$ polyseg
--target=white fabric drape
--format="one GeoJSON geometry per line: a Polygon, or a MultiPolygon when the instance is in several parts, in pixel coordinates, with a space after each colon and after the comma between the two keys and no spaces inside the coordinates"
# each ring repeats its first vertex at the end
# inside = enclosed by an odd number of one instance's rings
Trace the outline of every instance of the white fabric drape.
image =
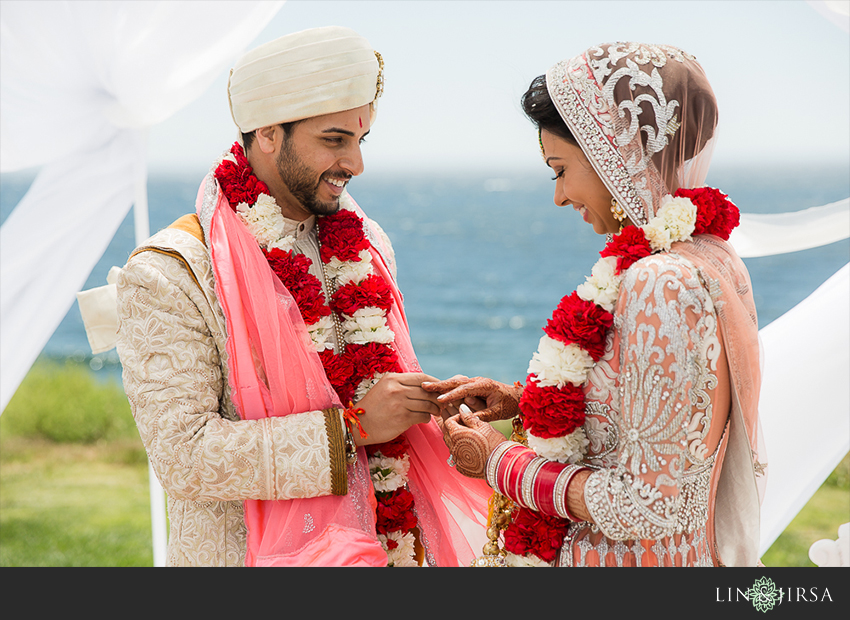
{"type": "Polygon", "coordinates": [[[4,1],[0,18],[0,134],[0,168],[3,172],[42,167],[31,188],[0,229],[0,411],[4,410],[17,387],[65,314],[133,203],[135,196],[144,196],[146,172],[144,128],[164,120],[198,97],[238,56],[274,17],[284,2],[188,2],[150,1],[124,2],[20,2],[4,1]]]}
{"type": "Polygon", "coordinates": [[[850,237],[850,197],[840,201],[794,212],[775,214],[741,214],[740,226],[732,232],[729,241],[742,258],[759,257],[805,250],[836,242],[850,237]]]}
{"type": "Polygon", "coordinates": [[[818,12],[830,21],[846,32],[850,33],[850,1],[846,0],[808,0],[808,4],[818,12]]]}
{"type": "Polygon", "coordinates": [[[768,479],[762,508],[760,554],[765,552],[799,512],[850,449],[850,293],[850,263],[841,269],[801,303],[760,331],[764,350],[764,380],[760,394],[759,408],[767,451],[768,479]]]}

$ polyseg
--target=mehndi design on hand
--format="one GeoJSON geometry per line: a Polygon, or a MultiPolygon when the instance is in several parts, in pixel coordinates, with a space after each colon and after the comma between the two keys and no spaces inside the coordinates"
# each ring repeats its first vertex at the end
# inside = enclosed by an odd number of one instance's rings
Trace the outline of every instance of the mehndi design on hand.
{"type": "Polygon", "coordinates": [[[443,403],[458,402],[470,397],[476,397],[485,400],[486,408],[474,413],[477,418],[485,422],[510,419],[519,414],[519,402],[523,388],[518,382],[511,386],[483,377],[477,377],[470,379],[462,376],[422,386],[428,391],[442,393],[438,400],[443,403]]]}
{"type": "Polygon", "coordinates": [[[487,423],[482,421],[465,406],[461,405],[460,414],[452,417],[444,422],[438,421],[443,431],[444,439],[451,452],[455,462],[456,469],[462,474],[468,477],[484,479],[485,475],[485,470],[488,457],[497,446],[507,440],[502,434],[487,423]]]}

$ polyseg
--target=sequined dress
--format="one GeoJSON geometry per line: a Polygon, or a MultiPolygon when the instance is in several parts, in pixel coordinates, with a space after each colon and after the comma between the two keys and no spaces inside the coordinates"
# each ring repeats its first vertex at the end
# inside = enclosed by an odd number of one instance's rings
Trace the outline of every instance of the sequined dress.
{"type": "Polygon", "coordinates": [[[584,428],[590,442],[584,464],[595,469],[585,485],[585,501],[595,523],[572,523],[556,564],[563,566],[713,566],[706,534],[711,480],[716,453],[704,443],[712,423],[724,425],[728,411],[715,411],[714,402],[718,385],[718,358],[721,352],[717,318],[712,298],[698,268],[685,258],[673,252],[647,257],[629,268],[623,281],[605,356],[597,364],[586,386],[587,417],[584,428]]]}

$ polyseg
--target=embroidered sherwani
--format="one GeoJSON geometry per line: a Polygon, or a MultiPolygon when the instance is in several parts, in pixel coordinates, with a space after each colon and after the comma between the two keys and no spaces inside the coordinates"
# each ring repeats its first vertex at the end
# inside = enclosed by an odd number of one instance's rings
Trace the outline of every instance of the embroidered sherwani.
{"type": "Polygon", "coordinates": [[[713,566],[706,536],[710,484],[715,453],[709,454],[704,442],[714,415],[722,415],[721,425],[728,412],[713,412],[712,396],[717,384],[716,374],[719,349],[717,317],[712,299],[699,271],[689,260],[672,252],[645,258],[625,272],[605,355],[596,366],[585,389],[587,418],[583,428],[590,442],[584,464],[595,469],[585,485],[585,501],[595,523],[573,523],[557,560],[560,566],[713,566]]]}
{"type": "MultiPolygon", "coordinates": [[[[292,415],[241,421],[229,397],[225,318],[215,294],[215,283],[209,254],[195,216],[188,216],[154,235],[130,257],[117,282],[119,318],[118,351],[123,367],[123,382],[139,432],[156,475],[167,493],[170,526],[167,560],[169,566],[242,566],[246,555],[246,532],[242,502],[247,499],[280,500],[345,494],[347,488],[343,422],[337,410],[299,412],[292,415]]],[[[286,233],[296,236],[295,251],[311,258],[311,273],[324,283],[313,216],[303,222],[286,221],[286,233]]],[[[374,222],[370,222],[390,249],[390,242],[374,222]]]]}

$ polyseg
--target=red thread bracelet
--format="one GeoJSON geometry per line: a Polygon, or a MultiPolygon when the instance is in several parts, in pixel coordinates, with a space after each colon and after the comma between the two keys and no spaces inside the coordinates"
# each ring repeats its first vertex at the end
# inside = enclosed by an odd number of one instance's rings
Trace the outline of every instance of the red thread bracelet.
{"type": "Polygon", "coordinates": [[[353,433],[353,428],[357,428],[361,437],[365,439],[369,436],[363,431],[359,416],[365,414],[365,410],[361,408],[355,408],[352,402],[349,402],[349,407],[343,410],[343,416],[350,431],[353,433]]]}

